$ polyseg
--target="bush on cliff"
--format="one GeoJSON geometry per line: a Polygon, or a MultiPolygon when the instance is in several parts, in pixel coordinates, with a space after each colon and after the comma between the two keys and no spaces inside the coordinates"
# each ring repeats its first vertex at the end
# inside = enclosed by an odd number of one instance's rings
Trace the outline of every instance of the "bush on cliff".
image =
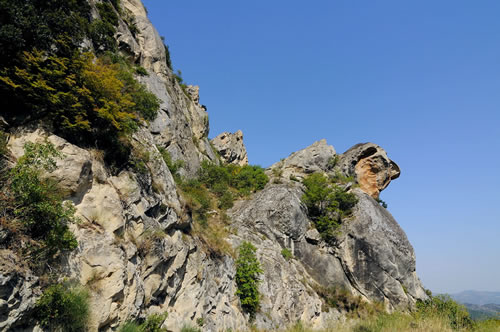
{"type": "Polygon", "coordinates": [[[259,281],[259,276],[263,271],[260,266],[260,264],[256,256],[256,248],[249,242],[244,242],[240,245],[238,258],[236,261],[236,273],[235,280],[237,287],[236,295],[239,296],[241,304],[243,310],[250,315],[250,319],[253,319],[260,306],[260,297],[258,287],[259,281]]]}
{"type": "Polygon", "coordinates": [[[51,331],[83,332],[87,330],[87,323],[90,311],[89,306],[89,292],[80,286],[66,284],[55,284],[48,287],[40,298],[36,303],[34,311],[34,319],[44,328],[51,331]]]}
{"type": "Polygon", "coordinates": [[[6,113],[15,111],[28,116],[31,120],[38,119],[51,123],[56,133],[74,143],[81,145],[95,146],[107,152],[106,159],[109,164],[122,165],[127,164],[130,151],[128,135],[137,129],[141,119],[150,120],[154,118],[159,107],[158,99],[135,80],[127,67],[120,63],[115,63],[112,57],[96,58],[93,54],[76,52],[70,57],[60,57],[35,50],[31,52],[24,52],[19,66],[7,68],[0,71],[0,88],[10,92],[9,99],[16,101],[17,108],[6,109],[6,113]]]}
{"type": "Polygon", "coordinates": [[[344,216],[350,213],[351,209],[356,205],[358,200],[354,194],[347,192],[341,187],[332,182],[321,173],[313,173],[304,179],[303,183],[306,189],[302,197],[302,201],[307,207],[309,216],[324,240],[329,243],[334,243],[338,229],[344,216]]]}
{"type": "Polygon", "coordinates": [[[24,155],[20,158],[15,166],[11,169],[6,189],[6,197],[13,197],[12,201],[4,206],[4,214],[10,214],[13,222],[19,224],[17,231],[29,236],[32,240],[30,252],[37,257],[43,256],[50,259],[61,250],[72,250],[78,245],[75,237],[68,228],[69,223],[75,222],[74,209],[71,203],[64,202],[57,187],[56,183],[42,176],[42,172],[52,172],[55,168],[55,158],[62,156],[51,143],[42,144],[26,143],[24,155]]]}

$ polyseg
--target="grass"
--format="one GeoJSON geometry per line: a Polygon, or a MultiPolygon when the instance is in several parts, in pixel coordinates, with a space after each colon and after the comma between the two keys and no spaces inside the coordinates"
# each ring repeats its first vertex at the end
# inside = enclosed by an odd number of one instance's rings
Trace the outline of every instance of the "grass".
{"type": "Polygon", "coordinates": [[[326,328],[319,330],[314,330],[300,322],[286,329],[280,330],[286,332],[307,332],[311,331],[324,332],[421,332],[496,332],[500,331],[500,319],[493,319],[481,321],[472,321],[464,307],[458,304],[448,297],[444,296],[435,296],[424,302],[419,302],[413,312],[395,312],[391,313],[383,312],[373,313],[361,318],[350,316],[345,322],[333,322],[326,328]]]}

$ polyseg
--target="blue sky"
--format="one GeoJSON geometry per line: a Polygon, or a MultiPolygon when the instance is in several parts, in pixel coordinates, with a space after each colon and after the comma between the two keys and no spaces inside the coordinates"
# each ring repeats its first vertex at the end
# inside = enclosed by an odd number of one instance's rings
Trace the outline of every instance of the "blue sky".
{"type": "Polygon", "coordinates": [[[401,167],[403,173],[381,195],[413,244],[417,257],[417,271],[425,286],[435,292],[455,292],[467,289],[500,291],[500,123],[500,2],[496,0],[388,1],[295,1],[291,0],[255,1],[172,1],[144,0],[150,18],[170,47],[174,69],[181,69],[186,82],[200,86],[201,103],[208,106],[212,137],[223,131],[242,130],[251,163],[267,166],[323,137],[341,153],[358,142],[373,142],[382,146],[401,167]]]}

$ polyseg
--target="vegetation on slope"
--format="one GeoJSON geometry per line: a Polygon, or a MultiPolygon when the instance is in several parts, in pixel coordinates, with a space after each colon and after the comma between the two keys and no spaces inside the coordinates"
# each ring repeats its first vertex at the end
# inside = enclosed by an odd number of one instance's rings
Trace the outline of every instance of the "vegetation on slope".
{"type": "Polygon", "coordinates": [[[34,311],[34,318],[42,327],[50,331],[82,332],[87,330],[87,325],[90,311],[89,304],[89,292],[82,287],[66,284],[55,284],[48,287],[40,298],[36,303],[34,311]]]}
{"type": "Polygon", "coordinates": [[[329,327],[322,330],[314,330],[307,327],[306,323],[300,322],[289,328],[282,331],[291,332],[310,332],[314,331],[321,332],[392,332],[396,331],[401,332],[452,332],[456,331],[467,332],[493,332],[500,331],[500,319],[493,319],[481,321],[473,321],[469,316],[465,308],[446,296],[435,296],[424,302],[418,302],[414,311],[410,312],[404,312],[398,311],[391,313],[375,311],[368,315],[351,315],[349,319],[344,322],[332,322],[329,327]]]}
{"type": "MultiPolygon", "coordinates": [[[[193,229],[200,239],[206,243],[212,254],[220,255],[225,254],[233,255],[231,247],[224,239],[229,235],[226,227],[228,223],[228,218],[225,213],[227,209],[231,208],[235,199],[245,197],[252,193],[263,189],[269,180],[261,167],[248,165],[244,166],[230,165],[217,165],[204,160],[197,177],[193,179],[183,179],[174,173],[180,193],[184,198],[188,212],[192,215],[195,222],[193,229]]],[[[177,163],[167,159],[166,163],[172,165],[177,163]]]]}
{"type": "Polygon", "coordinates": [[[332,244],[334,243],[343,217],[347,216],[358,201],[355,195],[347,191],[320,173],[313,173],[304,179],[303,183],[306,188],[304,195],[302,197],[302,201],[306,206],[308,210],[308,214],[323,239],[328,243],[332,244]]]}
{"type": "Polygon", "coordinates": [[[256,256],[256,248],[249,242],[243,242],[239,247],[239,253],[238,258],[235,263],[236,265],[236,271],[235,280],[237,287],[236,295],[239,296],[243,311],[250,315],[250,320],[253,320],[260,306],[260,297],[258,289],[259,280],[259,276],[263,271],[260,266],[260,264],[256,256]]]}
{"type": "Polygon", "coordinates": [[[143,120],[151,120],[155,118],[160,101],[133,77],[137,69],[125,59],[115,54],[116,49],[114,36],[118,23],[120,10],[118,1],[105,2],[96,4],[100,18],[90,22],[90,7],[86,0],[58,0],[50,1],[28,0],[23,2],[0,1],[0,11],[11,15],[0,15],[0,45],[2,62],[0,66],[0,97],[2,101],[4,114],[15,123],[37,120],[49,124],[54,132],[75,144],[96,147],[106,152],[105,159],[109,164],[122,167],[128,164],[131,149],[129,141],[130,134],[140,126],[143,120]],[[86,35],[93,43],[98,56],[80,49],[86,35]]]}
{"type": "Polygon", "coordinates": [[[2,198],[0,204],[2,226],[9,230],[10,236],[10,242],[15,250],[23,250],[32,257],[31,262],[40,262],[39,258],[50,259],[61,251],[74,249],[77,245],[77,241],[67,226],[75,221],[73,204],[63,201],[56,183],[42,176],[42,172],[52,172],[55,168],[55,159],[62,156],[51,143],[42,144],[26,143],[24,156],[20,158],[15,166],[7,173],[2,182],[1,194],[2,198]],[[28,243],[20,248],[17,242],[21,239],[25,239],[20,243],[28,243]]]}

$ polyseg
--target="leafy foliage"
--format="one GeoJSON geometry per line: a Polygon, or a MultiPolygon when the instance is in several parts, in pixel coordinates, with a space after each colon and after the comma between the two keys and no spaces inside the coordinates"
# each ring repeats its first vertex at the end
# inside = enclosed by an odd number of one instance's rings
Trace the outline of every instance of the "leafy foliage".
{"type": "Polygon", "coordinates": [[[236,261],[236,274],[235,279],[237,287],[236,295],[239,296],[242,308],[245,312],[249,313],[251,319],[255,318],[255,314],[259,308],[260,304],[258,285],[260,281],[258,277],[263,271],[260,266],[260,264],[256,256],[256,248],[249,242],[243,242],[239,248],[239,255],[236,261]]]}
{"type": "Polygon", "coordinates": [[[331,308],[335,308],[341,311],[347,312],[352,317],[366,317],[374,315],[374,314],[384,312],[384,307],[382,303],[369,303],[362,300],[361,296],[356,296],[346,289],[338,286],[325,287],[318,285],[313,285],[313,287],[316,292],[323,300],[326,307],[324,308],[327,312],[331,308]]]}
{"type": "Polygon", "coordinates": [[[20,66],[6,69],[0,72],[0,87],[10,91],[9,99],[19,107],[6,109],[6,113],[23,111],[31,117],[51,121],[56,132],[74,143],[86,145],[94,145],[108,152],[106,161],[114,161],[117,165],[126,164],[130,150],[125,136],[137,129],[141,118],[149,120],[154,118],[159,107],[158,99],[135,80],[126,66],[120,63],[114,63],[111,57],[96,58],[90,53],[75,53],[70,57],[51,56],[41,51],[34,50],[33,52],[24,52],[20,66]]]}
{"type": "Polygon", "coordinates": [[[378,203],[383,207],[387,209],[388,206],[386,202],[379,198],[376,199],[377,203],[378,203]]]}
{"type": "Polygon", "coordinates": [[[89,295],[87,291],[80,287],[73,286],[66,284],[56,284],[47,288],[35,305],[34,316],[38,323],[43,327],[50,330],[59,330],[71,332],[86,331],[87,322],[89,315],[89,295]]]}
{"type": "Polygon", "coordinates": [[[340,225],[343,216],[347,215],[356,204],[358,200],[354,194],[347,192],[342,188],[330,182],[323,174],[317,173],[313,173],[303,180],[306,190],[301,199],[308,209],[308,213],[322,237],[326,241],[330,243],[335,242],[336,234],[340,225]]]}
{"type": "Polygon", "coordinates": [[[180,176],[178,172],[184,165],[184,161],[183,160],[179,160],[173,161],[173,160],[170,153],[164,148],[160,146],[156,146],[170,171],[176,182],[180,182],[180,176]]]}
{"type": "Polygon", "coordinates": [[[181,328],[181,332],[201,332],[201,329],[198,328],[190,325],[185,325],[181,328]]]}
{"type": "Polygon", "coordinates": [[[26,0],[20,1],[0,0],[0,65],[9,66],[16,62],[18,55],[25,51],[30,51],[34,49],[45,50],[56,50],[58,55],[67,56],[80,45],[87,31],[90,20],[90,7],[87,0],[26,0]]]}
{"type": "Polygon", "coordinates": [[[163,314],[155,314],[148,316],[146,320],[141,324],[134,322],[128,322],[119,328],[119,332],[166,332],[168,329],[160,327],[166,319],[169,314],[165,313],[163,314]]]}
{"type": "Polygon", "coordinates": [[[284,259],[288,261],[293,258],[293,253],[287,248],[283,248],[281,251],[281,253],[284,259]]]}
{"type": "Polygon", "coordinates": [[[14,199],[15,205],[11,207],[13,215],[17,218],[22,225],[23,232],[36,241],[42,241],[37,252],[50,258],[60,250],[72,250],[78,245],[74,236],[68,228],[69,223],[75,222],[74,209],[71,203],[64,203],[55,183],[41,176],[42,171],[50,172],[55,169],[55,158],[60,157],[60,154],[51,143],[42,144],[26,143],[24,156],[20,158],[15,166],[10,172],[9,190],[14,199]]]}
{"type": "MultiPolygon", "coordinates": [[[[92,22],[89,28],[89,32],[94,48],[98,51],[116,51],[116,42],[114,38],[119,21],[119,17],[114,5],[108,2],[96,3],[100,18],[101,19],[97,19],[92,22]]],[[[115,7],[119,9],[119,6],[115,7]]]]}
{"type": "Polygon", "coordinates": [[[456,329],[456,330],[470,328],[474,325],[465,306],[461,305],[457,303],[447,295],[439,295],[430,297],[427,301],[417,301],[417,314],[425,316],[439,315],[447,317],[451,328],[456,329]]]}
{"type": "Polygon", "coordinates": [[[230,164],[226,165],[218,165],[204,161],[201,168],[199,179],[210,189],[219,195],[222,195],[227,187],[233,187],[242,195],[247,195],[253,192],[263,189],[269,180],[263,169],[259,166],[254,166],[250,165],[240,166],[230,164]]]}

